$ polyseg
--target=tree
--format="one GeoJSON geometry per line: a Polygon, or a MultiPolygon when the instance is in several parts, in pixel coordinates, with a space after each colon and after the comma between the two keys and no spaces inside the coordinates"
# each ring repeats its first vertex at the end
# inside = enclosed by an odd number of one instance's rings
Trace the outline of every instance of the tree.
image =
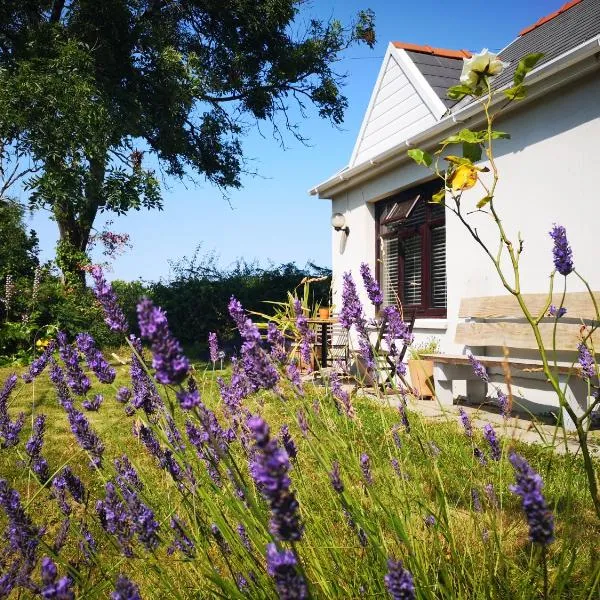
{"type": "Polygon", "coordinates": [[[39,264],[38,255],[38,239],[35,230],[27,232],[23,220],[23,209],[16,203],[0,198],[0,286],[3,285],[8,274],[13,278],[32,277],[35,269],[39,264]]]}
{"type": "Polygon", "coordinates": [[[341,124],[347,101],[339,89],[344,77],[332,69],[341,51],[357,41],[374,45],[373,12],[361,11],[355,23],[346,29],[337,21],[310,20],[303,35],[293,34],[302,0],[2,0],[0,9],[0,159],[14,167],[12,173],[24,176],[31,208],[49,208],[61,235],[56,255],[63,272],[82,276],[80,268],[98,211],[121,213],[142,208],[162,208],[159,179],[143,157],[149,154],[167,175],[181,178],[196,172],[223,189],[239,187],[244,166],[241,139],[254,122],[270,120],[279,136],[278,115],[295,136],[301,137],[288,113],[290,99],[297,102],[302,112],[306,104],[315,105],[320,116],[341,124]],[[31,166],[21,171],[16,167],[22,158],[31,166]]]}

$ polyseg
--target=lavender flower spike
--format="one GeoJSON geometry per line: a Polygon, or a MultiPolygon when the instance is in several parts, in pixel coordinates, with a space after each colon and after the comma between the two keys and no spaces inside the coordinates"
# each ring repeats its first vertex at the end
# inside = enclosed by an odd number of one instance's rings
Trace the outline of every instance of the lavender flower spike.
{"type": "Polygon", "coordinates": [[[579,362],[583,376],[589,379],[593,378],[596,374],[596,368],[594,358],[591,353],[589,349],[585,343],[580,343],[578,346],[579,358],[579,362]]]}
{"type": "Polygon", "coordinates": [[[0,390],[0,439],[4,438],[0,443],[0,447],[10,447],[15,446],[18,442],[18,437],[24,423],[24,415],[22,412],[13,423],[10,418],[8,411],[8,399],[13,390],[16,385],[18,379],[16,375],[12,373],[5,381],[3,386],[0,390]]]}
{"type": "Polygon", "coordinates": [[[293,303],[296,320],[296,326],[300,335],[300,356],[306,365],[311,365],[311,360],[312,346],[315,336],[314,332],[310,329],[307,318],[304,314],[303,308],[299,300],[296,298],[293,303]]]}
{"type": "Polygon", "coordinates": [[[118,304],[116,295],[111,285],[105,280],[101,267],[95,266],[91,268],[91,275],[95,284],[94,293],[97,299],[102,306],[105,314],[105,323],[109,326],[111,330],[126,333],[129,327],[122,310],[118,304]]]}
{"type": "Polygon", "coordinates": [[[473,372],[481,379],[485,382],[489,382],[489,377],[484,366],[481,363],[472,353],[468,351],[467,356],[472,366],[473,372]]]}
{"type": "Polygon", "coordinates": [[[469,417],[462,407],[459,409],[460,419],[466,434],[471,439],[473,435],[472,425],[469,417]]]}
{"type": "Polygon", "coordinates": [[[393,600],[413,600],[416,598],[414,582],[411,573],[403,567],[402,561],[395,561],[389,558],[388,563],[388,571],[384,578],[385,584],[393,600]]]}
{"type": "Polygon", "coordinates": [[[303,528],[299,520],[298,505],[294,493],[290,491],[290,479],[288,473],[290,466],[288,455],[286,451],[278,445],[276,441],[270,439],[269,428],[266,422],[258,416],[248,418],[247,425],[255,441],[255,453],[250,465],[250,471],[253,478],[265,499],[269,504],[271,511],[270,532],[280,540],[295,541],[301,539],[303,528]]]}
{"type": "Polygon", "coordinates": [[[369,266],[366,262],[360,265],[360,273],[363,279],[363,282],[369,298],[373,305],[377,307],[383,303],[383,296],[378,283],[373,276],[369,266]]]}
{"type": "Polygon", "coordinates": [[[509,459],[515,470],[516,478],[516,484],[509,486],[510,490],[521,497],[523,507],[529,526],[529,540],[544,546],[554,542],[554,518],[541,491],[543,486],[541,476],[533,470],[526,460],[518,454],[511,452],[509,459]]]}
{"type": "Polygon", "coordinates": [[[138,321],[142,337],[151,341],[153,357],[152,365],[156,370],[155,377],[161,384],[174,384],[181,383],[185,378],[189,369],[189,361],[183,354],[180,344],[172,335],[168,327],[166,315],[162,309],[154,306],[151,300],[143,299],[137,306],[138,321]]]}
{"type": "Polygon", "coordinates": [[[499,461],[501,457],[501,450],[496,434],[492,425],[488,423],[484,427],[484,436],[488,442],[489,446],[490,446],[491,456],[494,461],[499,461]]]}
{"type": "Polygon", "coordinates": [[[73,584],[72,580],[68,577],[62,577],[57,582],[57,568],[53,561],[48,557],[43,557],[41,564],[41,575],[44,586],[41,591],[41,595],[44,599],[67,600],[73,600],[75,596],[71,588],[73,584]]]}
{"type": "Polygon", "coordinates": [[[280,600],[303,600],[308,598],[308,592],[306,584],[302,576],[297,572],[296,567],[297,562],[293,553],[289,550],[278,551],[275,544],[267,544],[267,551],[266,555],[267,563],[267,572],[274,580],[280,600]]]}
{"type": "Polygon", "coordinates": [[[219,352],[217,335],[213,332],[209,332],[208,337],[210,359],[214,366],[219,359],[219,352]]]}
{"type": "Polygon", "coordinates": [[[566,231],[564,226],[554,224],[553,228],[549,233],[554,242],[553,251],[553,258],[555,267],[558,272],[565,276],[569,275],[574,269],[572,251],[570,246],[566,237],[566,231]]]}
{"type": "Polygon", "coordinates": [[[136,584],[123,575],[119,575],[116,584],[115,590],[110,595],[110,600],[141,600],[139,589],[136,584]]]}

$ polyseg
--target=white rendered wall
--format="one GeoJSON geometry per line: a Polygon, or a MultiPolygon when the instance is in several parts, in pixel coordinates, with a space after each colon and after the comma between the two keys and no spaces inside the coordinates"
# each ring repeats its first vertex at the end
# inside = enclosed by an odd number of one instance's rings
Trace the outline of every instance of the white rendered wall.
{"type": "MultiPolygon", "coordinates": [[[[521,261],[522,292],[543,292],[547,290],[552,264],[552,242],[548,233],[554,222],[564,225],[572,246],[576,268],[589,279],[592,289],[600,290],[600,236],[597,217],[600,198],[600,79],[597,73],[577,83],[570,90],[566,88],[553,92],[499,121],[496,128],[511,133],[513,139],[497,141],[496,154],[501,177],[496,194],[496,206],[509,236],[516,241],[519,230],[526,242],[521,261]]],[[[407,163],[373,180],[363,183],[335,198],[332,203],[332,212],[343,212],[350,230],[344,251],[340,252],[340,233],[333,232],[332,241],[334,302],[338,311],[341,304],[342,272],[352,271],[366,307],[368,303],[363,291],[358,270],[363,261],[375,268],[375,227],[373,202],[417,184],[430,177],[425,168],[407,163]]],[[[417,344],[433,334],[440,338],[442,352],[462,351],[453,342],[461,297],[505,294],[504,290],[489,260],[452,213],[447,215],[448,320],[417,320],[415,331],[417,344]]],[[[472,216],[482,238],[490,241],[492,249],[497,249],[497,239],[489,218],[482,214],[472,216]]],[[[474,205],[484,194],[481,188],[464,195],[462,203],[474,205]]],[[[568,291],[581,291],[582,285],[573,275],[568,278],[568,291]]],[[[556,283],[560,285],[562,277],[557,277],[556,283]]]]}

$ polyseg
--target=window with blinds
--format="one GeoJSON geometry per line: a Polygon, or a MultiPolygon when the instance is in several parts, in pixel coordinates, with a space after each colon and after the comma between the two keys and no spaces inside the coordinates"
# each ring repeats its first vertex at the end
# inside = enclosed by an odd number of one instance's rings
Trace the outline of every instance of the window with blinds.
{"type": "Polygon", "coordinates": [[[406,307],[416,309],[421,316],[443,317],[446,313],[446,249],[445,210],[442,205],[430,203],[431,196],[438,191],[439,184],[432,182],[418,188],[400,193],[389,199],[379,202],[376,208],[378,245],[378,272],[385,305],[394,304],[399,301],[406,307]]]}

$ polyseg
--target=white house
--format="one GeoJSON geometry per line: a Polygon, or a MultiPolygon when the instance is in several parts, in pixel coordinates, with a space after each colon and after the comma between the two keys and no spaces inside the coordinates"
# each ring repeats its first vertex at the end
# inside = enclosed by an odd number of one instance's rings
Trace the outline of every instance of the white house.
{"type": "MultiPolygon", "coordinates": [[[[441,206],[426,203],[440,187],[428,170],[415,164],[407,155],[408,148],[435,149],[440,140],[462,128],[480,129],[484,119],[480,103],[450,101],[446,96],[447,87],[458,84],[464,58],[470,53],[395,42],[388,47],[348,165],[310,192],[332,202],[332,213],[343,213],[349,232],[332,231],[334,305],[341,306],[342,272],[351,271],[358,282],[360,262],[367,262],[374,269],[389,303],[397,293],[405,308],[418,309],[415,330],[417,343],[431,336],[439,337],[442,352],[461,352],[465,347],[454,343],[461,298],[507,294],[488,259],[455,216],[441,206]]],[[[549,230],[555,222],[565,226],[572,246],[577,270],[588,277],[593,289],[600,290],[600,252],[597,245],[600,198],[600,0],[574,0],[524,30],[500,52],[500,58],[510,65],[494,82],[495,88],[509,87],[519,58],[536,51],[545,55],[526,79],[528,98],[509,107],[494,128],[511,133],[512,139],[497,141],[495,149],[500,176],[495,201],[509,236],[516,240],[519,231],[525,241],[521,262],[523,292],[546,292],[553,263],[549,230]]],[[[497,249],[497,236],[486,214],[472,215],[481,236],[497,249]]],[[[583,284],[574,277],[569,277],[569,291],[583,290],[583,284]]],[[[468,191],[463,197],[476,203],[479,198],[468,191]]]]}

